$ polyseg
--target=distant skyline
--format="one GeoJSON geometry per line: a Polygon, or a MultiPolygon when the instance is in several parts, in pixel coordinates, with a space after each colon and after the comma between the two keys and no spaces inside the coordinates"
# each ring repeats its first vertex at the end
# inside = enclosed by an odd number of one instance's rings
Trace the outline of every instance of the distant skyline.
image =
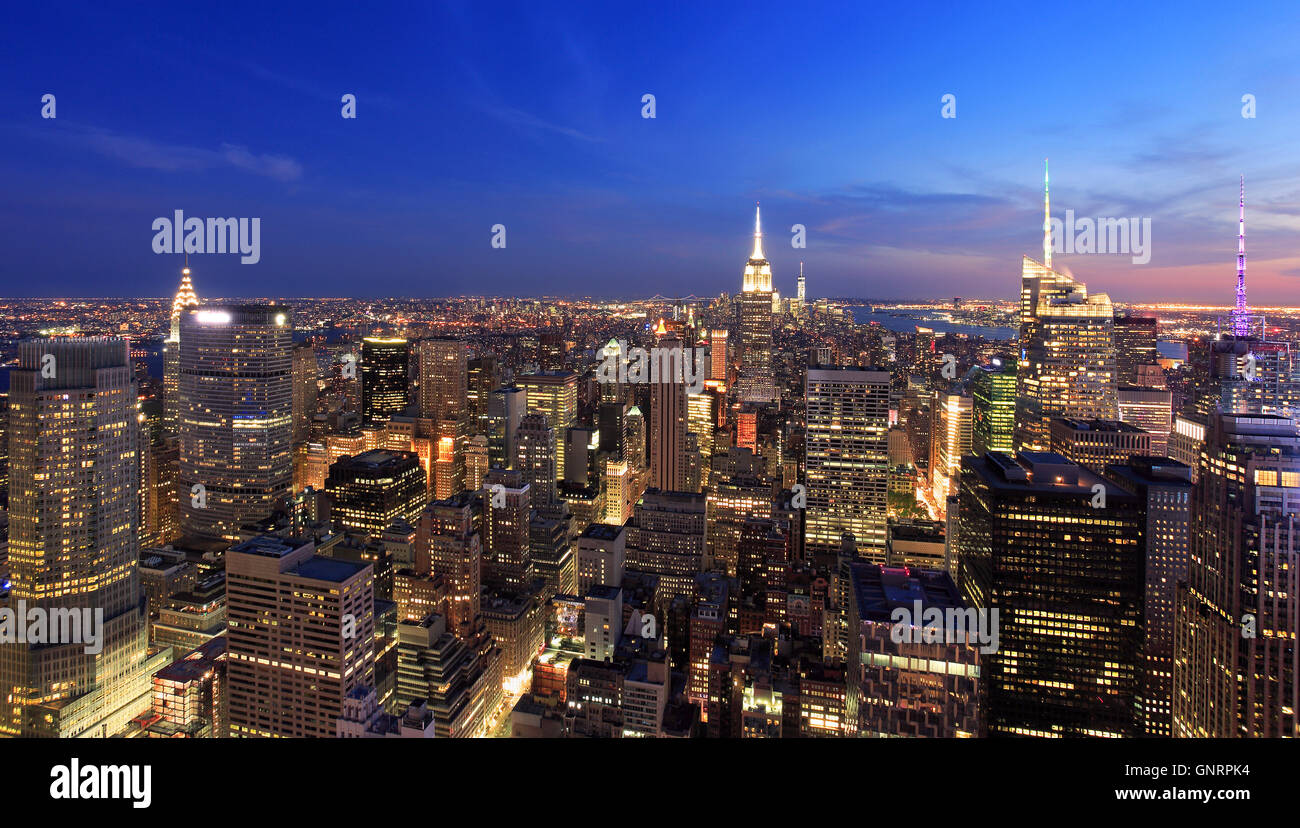
{"type": "Polygon", "coordinates": [[[1166,9],[1008,4],[985,8],[933,5],[794,8],[776,3],[716,3],[666,14],[655,4],[438,4],[277,19],[266,5],[235,2],[215,14],[196,6],[15,7],[0,38],[7,59],[0,73],[0,295],[163,297],[174,293],[183,257],[153,253],[151,222],[181,209],[190,217],[260,217],[260,262],[215,253],[190,257],[199,296],[356,297],[495,295],[639,298],[738,291],[750,240],[754,203],[760,200],[775,289],[790,297],[803,260],[810,297],[916,298],[1017,296],[1021,255],[1041,256],[1042,159],[1051,157],[1053,216],[1150,218],[1151,263],[1136,266],[1126,255],[1057,255],[1053,263],[1118,301],[1231,304],[1235,285],[1238,176],[1245,174],[1248,296],[1252,305],[1294,305],[1300,297],[1300,174],[1291,163],[1300,122],[1299,9],[1277,1],[1234,8],[1229,26],[1221,4],[1189,3],[1166,9]],[[357,119],[341,118],[342,94],[356,94],[357,119]],[[793,224],[806,226],[807,249],[789,246],[793,224]],[[956,119],[940,118],[944,94],[956,95],[956,119]],[[40,117],[46,93],[57,96],[57,118],[40,117]],[[640,117],[645,93],[656,95],[656,118],[640,117]],[[495,223],[506,226],[506,248],[490,246],[495,223]],[[1244,94],[1255,96],[1256,118],[1242,118],[1244,94]]]}

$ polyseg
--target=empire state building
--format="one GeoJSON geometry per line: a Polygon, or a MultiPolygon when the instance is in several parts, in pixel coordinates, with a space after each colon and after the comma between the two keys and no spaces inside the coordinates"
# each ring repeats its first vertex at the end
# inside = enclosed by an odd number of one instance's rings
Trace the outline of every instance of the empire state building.
{"type": "Polygon", "coordinates": [[[743,284],[739,307],[740,355],[739,397],[743,400],[763,403],[775,401],[777,396],[773,372],[772,351],[772,280],[771,267],[763,252],[760,213],[756,206],[753,250],[743,272],[743,284]]]}

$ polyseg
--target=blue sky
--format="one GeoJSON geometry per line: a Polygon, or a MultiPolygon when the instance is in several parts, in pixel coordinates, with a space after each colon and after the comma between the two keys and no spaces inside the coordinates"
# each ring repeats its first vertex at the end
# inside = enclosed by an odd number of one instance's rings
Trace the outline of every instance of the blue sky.
{"type": "Polygon", "coordinates": [[[1246,174],[1251,301],[1260,304],[1295,303],[1300,281],[1300,179],[1293,164],[1300,114],[1299,10],[1282,2],[1227,9],[1221,4],[830,4],[553,3],[310,4],[292,12],[271,4],[71,6],[11,9],[0,39],[6,58],[0,72],[0,295],[169,295],[175,288],[180,258],[152,253],[152,219],[173,214],[261,218],[261,262],[242,266],[236,256],[204,255],[192,260],[198,292],[205,296],[710,295],[738,289],[756,200],[761,201],[777,289],[790,294],[802,259],[813,297],[1015,296],[1021,255],[1040,251],[1042,158],[1051,156],[1053,213],[1152,219],[1151,263],[1137,266],[1120,254],[1057,257],[1071,272],[1117,299],[1232,302],[1238,174],[1246,174]],[[357,95],[357,119],[340,117],[342,94],[357,95]],[[40,118],[44,93],[57,96],[57,119],[40,118]],[[790,227],[807,227],[807,249],[792,249],[790,227]],[[490,227],[505,224],[508,246],[494,250],[490,227]],[[957,118],[941,119],[941,97],[957,98],[957,118]],[[1245,93],[1256,95],[1257,118],[1240,117],[1245,93]],[[640,117],[645,93],[656,95],[656,119],[640,117]]]}

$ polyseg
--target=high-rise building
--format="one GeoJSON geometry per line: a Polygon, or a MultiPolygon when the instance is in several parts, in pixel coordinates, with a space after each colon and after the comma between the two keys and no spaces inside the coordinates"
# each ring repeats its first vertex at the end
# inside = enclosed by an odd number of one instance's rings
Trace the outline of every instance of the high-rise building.
{"type": "MultiPolygon", "coordinates": [[[[516,385],[526,394],[525,413],[541,413],[547,416],[550,426],[554,429],[557,442],[562,443],[566,431],[576,423],[578,404],[578,375],[570,371],[555,370],[516,377],[516,385]]],[[[565,472],[565,457],[561,454],[556,456],[557,479],[563,479],[565,472]]]]}
{"type": "Polygon", "coordinates": [[[226,554],[227,581],[229,717],[231,737],[333,737],[347,695],[358,685],[375,686],[375,658],[374,574],[371,564],[316,556],[314,542],[261,536],[232,547],[226,554]]]}
{"type": "Polygon", "coordinates": [[[517,453],[514,467],[521,472],[530,492],[530,504],[533,509],[546,508],[557,501],[557,465],[556,430],[550,426],[547,414],[537,412],[525,415],[521,420],[517,433],[517,453]]]}
{"type": "Polygon", "coordinates": [[[650,487],[635,506],[632,517],[626,525],[626,562],[631,569],[658,575],[663,593],[677,596],[693,595],[695,575],[703,571],[706,548],[706,496],[698,493],[664,492],[650,487]]]}
{"type": "Polygon", "coordinates": [[[1079,419],[1059,417],[1052,419],[1050,427],[1050,447],[1052,451],[1099,474],[1110,464],[1126,465],[1132,455],[1152,455],[1152,435],[1133,425],[1119,420],[1079,419]]]}
{"type": "Polygon", "coordinates": [[[1139,701],[1143,671],[1143,612],[1145,564],[1140,543],[1147,527],[1143,500],[1085,468],[1053,453],[1021,453],[1015,457],[995,452],[963,459],[960,492],[959,572],[963,597],[976,609],[999,612],[999,645],[980,665],[987,689],[986,723],[988,736],[1068,737],[1072,736],[1131,737],[1143,732],[1139,701]]]}
{"type": "Polygon", "coordinates": [[[317,411],[317,398],[318,392],[317,377],[318,369],[314,347],[309,341],[294,345],[292,356],[292,420],[291,440],[295,446],[306,442],[310,439],[311,423],[317,411]]]}
{"type": "Polygon", "coordinates": [[[761,474],[761,458],[756,457],[747,449],[734,448],[726,455],[715,456],[711,484],[706,496],[706,547],[708,567],[735,577],[739,560],[739,543],[743,528],[750,520],[771,518],[774,502],[772,483],[761,474]]]}
{"type": "Polygon", "coordinates": [[[1050,444],[1049,423],[1053,417],[1116,419],[1118,415],[1116,380],[1113,306],[1107,294],[1088,294],[1086,285],[1070,276],[1052,271],[1050,225],[1047,221],[1048,206],[1045,199],[1044,263],[1023,257],[1020,314],[1020,355],[1017,376],[1016,448],[1023,451],[1047,451],[1050,444]]]}
{"type": "Polygon", "coordinates": [[[974,373],[971,380],[972,422],[971,452],[978,455],[992,451],[1013,452],[1016,396],[1016,363],[1012,360],[995,359],[989,366],[980,366],[974,373]]]}
{"type": "Polygon", "coordinates": [[[585,596],[593,587],[598,585],[616,588],[622,583],[626,558],[626,534],[623,527],[604,524],[593,524],[586,529],[578,539],[576,561],[578,596],[585,596]]]}
{"type": "Polygon", "coordinates": [[[933,414],[930,472],[932,497],[939,515],[945,514],[947,500],[950,495],[955,494],[960,476],[960,465],[962,456],[971,453],[973,424],[971,396],[952,392],[936,392],[931,407],[933,414]]]}
{"type": "Polygon", "coordinates": [[[845,533],[852,533],[860,556],[883,563],[886,541],[888,476],[888,435],[890,375],[887,371],[859,368],[811,368],[807,370],[805,391],[806,411],[805,462],[807,486],[806,549],[809,554],[836,552],[845,533]]]}
{"type": "Polygon", "coordinates": [[[417,524],[415,572],[422,575],[431,575],[441,579],[446,589],[448,605],[447,618],[450,629],[458,635],[465,635],[472,629],[480,609],[482,574],[482,555],[481,536],[478,530],[475,511],[477,493],[465,491],[447,500],[434,501],[422,513],[417,524]]]}
{"type": "Polygon", "coordinates": [[[521,590],[531,586],[534,574],[529,553],[530,548],[529,527],[531,492],[520,471],[494,468],[487,473],[483,482],[483,578],[485,585],[499,589],[521,590]]]}
{"type": "Polygon", "coordinates": [[[1210,423],[1192,496],[1191,557],[1185,585],[1179,586],[1173,661],[1173,736],[1178,737],[1294,737],[1300,734],[1296,703],[1300,673],[1295,666],[1295,643],[1300,633],[1300,595],[1296,590],[1297,554],[1300,542],[1300,437],[1294,420],[1271,415],[1218,414],[1210,423]]]}
{"type": "Polygon", "coordinates": [[[424,508],[428,497],[424,472],[415,453],[374,449],[354,456],[342,458],[331,465],[325,488],[331,499],[331,519],[339,529],[377,537],[394,522],[414,522],[424,508]]]}
{"type": "Polygon", "coordinates": [[[980,737],[982,691],[980,642],[970,635],[926,635],[922,628],[925,612],[962,618],[975,617],[947,572],[859,563],[850,564],[851,597],[848,602],[847,715],[850,734],[865,737],[980,737]],[[901,636],[896,633],[898,610],[904,610],[912,620],[901,636]]]}
{"type": "Polygon", "coordinates": [[[152,658],[147,653],[147,620],[138,568],[139,541],[137,388],[125,339],[95,337],[27,340],[18,344],[18,362],[10,373],[11,495],[8,546],[8,609],[25,628],[39,615],[49,620],[40,644],[23,637],[0,644],[0,733],[13,736],[115,736],[150,705],[150,674],[165,665],[168,656],[152,658]]]}
{"type": "Polygon", "coordinates": [[[486,649],[481,651],[476,641],[466,641],[448,631],[445,617],[431,613],[419,622],[403,622],[398,625],[398,670],[395,700],[398,708],[425,701],[434,718],[436,738],[472,738],[486,735],[489,723],[501,700],[501,652],[488,640],[486,649]]]}
{"type": "Polygon", "coordinates": [[[1114,330],[1117,385],[1141,385],[1139,366],[1148,366],[1157,364],[1157,318],[1148,316],[1140,316],[1122,312],[1116,312],[1114,318],[1114,330]]]}
{"type": "MultiPolygon", "coordinates": [[[[682,373],[660,370],[652,375],[649,450],[650,485],[661,490],[684,491],[688,489],[687,481],[688,459],[686,455],[688,426],[687,417],[687,390],[682,373]]],[[[669,357],[662,362],[686,367],[686,360],[692,358],[695,349],[685,349],[677,336],[671,333],[659,338],[656,348],[669,357]]]]}
{"type": "Polygon", "coordinates": [[[773,370],[772,335],[773,318],[772,307],[772,278],[771,267],[763,252],[760,213],[756,207],[753,251],[743,271],[742,292],[739,301],[739,320],[741,355],[738,388],[740,399],[763,403],[774,401],[778,398],[773,370]]]}
{"type": "Polygon", "coordinates": [[[468,363],[465,343],[457,339],[443,338],[433,338],[419,341],[417,347],[419,374],[419,402],[420,416],[437,422],[462,418],[469,413],[468,388],[468,363]]]}
{"type": "Polygon", "coordinates": [[[1172,393],[1169,389],[1135,386],[1120,386],[1118,390],[1119,419],[1150,434],[1152,455],[1168,456],[1173,414],[1172,407],[1172,393]]]}
{"type": "Polygon", "coordinates": [[[403,413],[408,404],[409,380],[408,376],[409,342],[403,338],[366,337],[362,340],[361,355],[361,385],[362,401],[361,410],[363,422],[368,425],[385,422],[394,415],[403,413]]]}
{"type": "Polygon", "coordinates": [[[490,463],[492,467],[509,468],[517,461],[517,434],[519,425],[526,411],[527,395],[524,390],[516,387],[501,387],[490,393],[487,419],[490,463]]]}
{"type": "Polygon", "coordinates": [[[1145,565],[1145,583],[1143,607],[1144,659],[1139,704],[1144,733],[1148,736],[1165,737],[1172,735],[1173,662],[1177,592],[1177,585],[1186,583],[1190,556],[1191,500],[1191,469],[1184,464],[1165,458],[1136,456],[1126,465],[1107,466],[1106,477],[1144,500],[1145,526],[1142,541],[1145,565]]]}
{"type": "Polygon", "coordinates": [[[497,354],[485,353],[467,361],[467,393],[466,398],[468,410],[472,425],[471,433],[488,434],[489,400],[493,391],[501,385],[501,366],[497,354]]]}
{"type": "Polygon", "coordinates": [[[182,313],[188,308],[199,305],[199,301],[192,284],[190,270],[187,265],[182,271],[182,278],[180,286],[174,298],[170,320],[170,333],[164,344],[164,412],[163,437],[174,438],[179,435],[179,422],[181,407],[180,374],[180,321],[182,313]]]}
{"type": "Polygon", "coordinates": [[[718,381],[725,384],[728,380],[728,345],[729,331],[724,328],[710,330],[710,366],[709,379],[718,381]]]}
{"type": "Polygon", "coordinates": [[[270,305],[208,306],[187,311],[181,316],[180,390],[181,394],[179,488],[182,530],[188,534],[235,539],[242,524],[269,516],[277,500],[289,494],[292,483],[291,433],[292,417],[292,326],[289,308],[270,305]]]}

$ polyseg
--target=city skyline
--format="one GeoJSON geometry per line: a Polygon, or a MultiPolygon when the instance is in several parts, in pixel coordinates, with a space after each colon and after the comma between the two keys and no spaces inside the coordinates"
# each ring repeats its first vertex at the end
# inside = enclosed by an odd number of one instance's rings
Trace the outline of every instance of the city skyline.
{"type": "Polygon", "coordinates": [[[1014,257],[1037,248],[1038,166],[1050,156],[1055,176],[1054,215],[1150,219],[1151,261],[1139,265],[1123,254],[1058,255],[1057,266],[1121,303],[1166,300],[1231,305],[1239,177],[1250,179],[1250,302],[1283,306],[1296,290],[1299,179],[1279,158],[1299,119],[1287,95],[1286,34],[1300,28],[1295,12],[1271,4],[1239,12],[1238,27],[1278,35],[1247,50],[1225,49],[1211,15],[1136,20],[1113,31],[1069,25],[1068,16],[1025,14],[1031,6],[948,11],[934,31],[928,13],[893,9],[888,40],[877,37],[873,10],[790,17],[777,7],[718,6],[666,22],[638,9],[594,9],[561,25],[524,6],[498,12],[440,5],[400,20],[325,21],[313,41],[269,44],[273,29],[249,35],[220,20],[199,22],[188,9],[156,22],[129,11],[53,18],[39,9],[18,11],[7,50],[29,69],[22,81],[4,85],[0,167],[14,184],[0,198],[8,293],[71,296],[171,296],[180,256],[154,254],[152,222],[182,209],[187,216],[260,218],[262,248],[256,265],[221,253],[190,256],[209,296],[281,296],[431,297],[482,295],[490,283],[500,295],[629,297],[732,293],[750,207],[762,202],[775,291],[793,297],[801,261],[811,297],[883,299],[1014,296],[1014,257]],[[1040,51],[1019,45],[1066,41],[1075,66],[1043,71],[1040,51]],[[776,51],[774,59],[735,62],[727,56],[756,42],[776,51]],[[99,63],[95,76],[71,69],[71,53],[99,63]],[[356,95],[356,119],[341,118],[343,94],[356,95]],[[45,94],[57,96],[57,118],[41,118],[45,94]],[[796,223],[805,227],[806,248],[789,246],[796,223]],[[645,94],[655,95],[655,119],[641,117],[645,94]],[[506,227],[506,247],[491,246],[497,224],[506,227]],[[55,46],[21,34],[49,30],[55,46]],[[943,118],[946,95],[954,95],[953,118],[943,118]],[[209,34],[197,45],[182,31],[209,34]],[[477,42],[500,45],[485,57],[477,42]],[[392,64],[368,60],[382,49],[392,64]],[[859,37],[879,47],[864,55],[859,37]]]}

